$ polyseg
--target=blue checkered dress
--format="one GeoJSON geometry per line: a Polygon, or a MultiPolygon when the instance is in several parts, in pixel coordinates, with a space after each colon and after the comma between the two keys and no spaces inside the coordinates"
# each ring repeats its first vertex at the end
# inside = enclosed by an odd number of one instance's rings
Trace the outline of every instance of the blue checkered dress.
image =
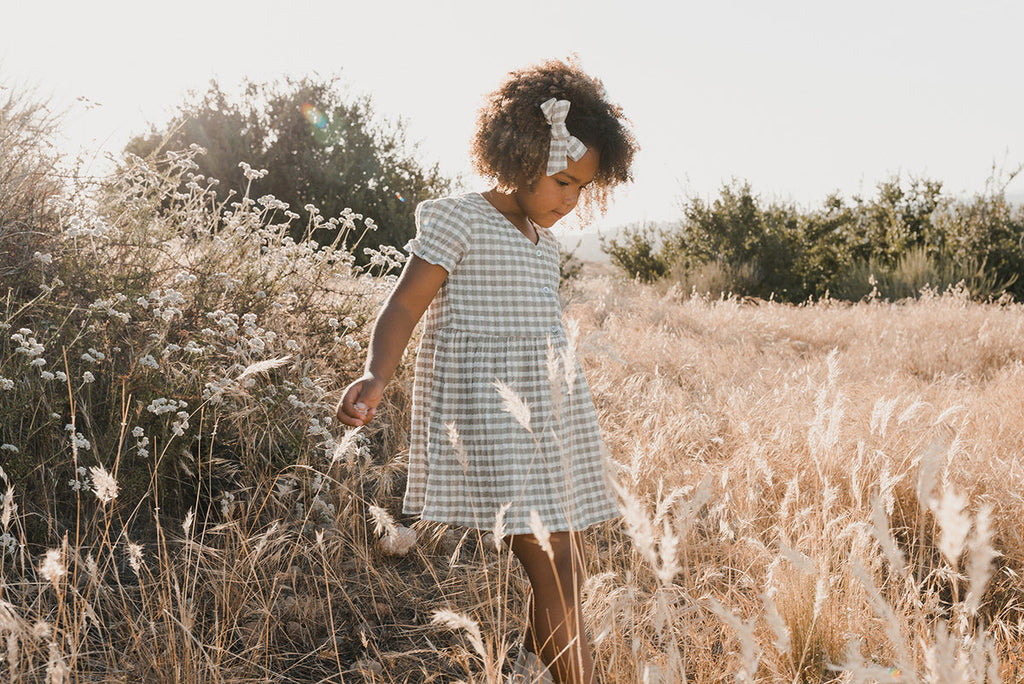
{"type": "Polygon", "coordinates": [[[484,529],[492,528],[501,506],[510,504],[504,519],[507,534],[530,533],[530,511],[536,510],[548,531],[578,530],[619,515],[608,485],[599,427],[590,391],[576,358],[562,352],[569,346],[558,297],[559,259],[557,242],[549,231],[540,227],[536,246],[478,193],[422,202],[416,210],[417,236],[406,245],[406,250],[450,273],[425,315],[415,368],[408,481],[403,510],[427,519],[484,529]],[[505,408],[494,381],[503,381],[526,403],[531,414],[526,428],[505,408]]]}

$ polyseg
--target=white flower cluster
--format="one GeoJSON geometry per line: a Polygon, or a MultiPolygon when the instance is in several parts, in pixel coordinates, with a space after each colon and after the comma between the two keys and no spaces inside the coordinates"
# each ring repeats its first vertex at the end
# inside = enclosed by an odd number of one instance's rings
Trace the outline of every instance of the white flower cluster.
{"type": "Polygon", "coordinates": [[[215,321],[217,325],[222,328],[222,333],[206,328],[202,329],[204,333],[212,337],[215,337],[223,334],[232,337],[236,335],[239,329],[238,323],[239,319],[237,314],[219,309],[215,311],[206,313],[206,317],[210,320],[215,321]]]}
{"type": "Polygon", "coordinates": [[[92,487],[89,477],[89,470],[83,466],[79,466],[76,471],[76,479],[68,480],[68,484],[72,491],[91,491],[92,487]]]}
{"type": "MultiPolygon", "coordinates": [[[[289,204],[278,199],[273,194],[266,194],[257,199],[257,202],[266,209],[271,211],[276,210],[284,211],[289,209],[289,204]]],[[[298,214],[294,216],[298,219],[298,214]]]]}
{"type": "MultiPolygon", "coordinates": [[[[381,272],[389,272],[393,270],[400,269],[402,265],[407,259],[406,255],[402,251],[391,245],[380,245],[378,250],[371,247],[365,247],[363,252],[370,257],[370,267],[378,266],[382,267],[381,272]]],[[[371,219],[367,219],[368,224],[371,219]]]]}
{"type": "MultiPolygon", "coordinates": [[[[163,396],[150,402],[145,409],[147,411],[157,416],[162,416],[165,414],[174,413],[175,420],[171,425],[171,431],[175,437],[182,437],[188,428],[188,412],[184,410],[188,408],[188,402],[183,399],[169,399],[163,396]]],[[[144,447],[151,441],[146,438],[144,442],[140,442],[135,445],[138,447],[144,447]]]]}
{"type": "Polygon", "coordinates": [[[107,238],[112,231],[110,226],[106,223],[104,219],[93,212],[87,212],[74,215],[70,218],[64,231],[66,237],[73,239],[81,237],[101,238],[107,238]]]}
{"type": "Polygon", "coordinates": [[[149,438],[146,436],[142,427],[136,426],[132,431],[132,435],[136,440],[136,447],[137,453],[140,458],[147,458],[149,455],[148,447],[150,442],[149,438]]]}
{"type": "Polygon", "coordinates": [[[119,320],[123,323],[127,323],[132,317],[126,312],[119,311],[115,308],[127,300],[127,296],[121,293],[117,293],[112,298],[102,298],[98,299],[89,306],[90,310],[104,313],[109,317],[119,320]]]}
{"type": "Polygon", "coordinates": [[[153,318],[161,320],[165,322],[171,322],[174,318],[182,315],[182,311],[181,307],[185,305],[186,301],[185,297],[179,292],[172,288],[167,288],[162,291],[158,289],[150,292],[147,303],[153,305],[152,314],[153,318]]]}
{"type": "Polygon", "coordinates": [[[161,397],[153,400],[147,407],[147,410],[156,415],[160,415],[181,410],[187,408],[187,402],[180,400],[169,399],[161,397]]]}
{"type": "Polygon", "coordinates": [[[105,355],[96,349],[90,347],[87,352],[81,355],[81,359],[89,363],[96,363],[105,359],[105,355]]]}
{"type": "Polygon", "coordinates": [[[39,356],[45,352],[45,347],[37,341],[33,335],[33,331],[27,328],[22,328],[11,336],[11,340],[19,344],[15,351],[25,355],[30,358],[34,358],[39,356]]]}
{"type": "Polygon", "coordinates": [[[243,161],[242,161],[237,164],[242,170],[245,177],[249,180],[257,180],[263,178],[268,174],[268,170],[262,169],[257,170],[252,168],[251,165],[243,161]]]}
{"type": "Polygon", "coordinates": [[[70,424],[65,424],[65,430],[72,434],[73,443],[75,448],[80,450],[83,449],[87,450],[91,448],[91,444],[82,433],[76,431],[74,425],[70,424]]]}
{"type": "Polygon", "coordinates": [[[178,411],[176,414],[176,420],[172,422],[172,434],[179,437],[184,436],[185,432],[183,432],[189,428],[189,413],[186,411],[178,411]]]}
{"type": "MultiPolygon", "coordinates": [[[[331,438],[331,434],[327,427],[321,424],[319,419],[314,417],[310,419],[307,429],[307,434],[314,436],[319,436],[327,438],[331,438]]],[[[325,421],[329,426],[331,422],[330,417],[326,417],[325,421]]]]}

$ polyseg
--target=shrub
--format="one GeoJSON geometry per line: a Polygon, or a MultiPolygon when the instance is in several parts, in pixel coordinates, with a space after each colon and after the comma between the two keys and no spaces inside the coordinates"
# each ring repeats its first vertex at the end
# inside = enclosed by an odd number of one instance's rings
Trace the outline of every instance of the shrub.
{"type": "MultiPolygon", "coordinates": [[[[336,373],[356,369],[361,344],[358,338],[372,310],[372,290],[359,285],[351,254],[338,246],[372,222],[348,211],[325,221],[315,211],[304,233],[326,224],[337,229],[334,244],[290,238],[296,215],[270,194],[253,199],[250,192],[264,173],[244,166],[249,186],[236,203],[224,204],[212,192],[213,181],[195,173],[197,147],[182,154],[172,154],[161,168],[132,155],[95,194],[66,197],[58,211],[60,221],[34,229],[45,234],[48,251],[34,262],[34,287],[8,296],[0,320],[0,443],[6,445],[4,467],[31,506],[58,521],[91,484],[88,467],[103,467],[117,478],[126,500],[158,504],[169,514],[229,500],[286,466],[331,454],[334,444],[329,431],[333,407],[326,397],[336,373]]],[[[373,273],[380,274],[398,266],[404,257],[389,248],[369,253],[373,273]]],[[[27,530],[29,543],[45,530],[27,530]]]]}
{"type": "Polygon", "coordinates": [[[629,225],[618,237],[610,238],[600,237],[601,248],[610,258],[611,262],[622,270],[629,277],[648,283],[658,280],[669,272],[671,264],[656,246],[659,233],[654,227],[646,224],[629,225]]]}
{"type": "Polygon", "coordinates": [[[984,193],[964,202],[943,194],[940,182],[912,178],[906,183],[898,176],[878,184],[877,197],[846,200],[837,194],[829,195],[820,209],[802,210],[791,204],[764,201],[753,193],[748,183],[725,184],[712,202],[692,197],[683,204],[683,217],[673,229],[659,232],[641,229],[627,231],[622,242],[610,241],[601,243],[611,260],[628,275],[649,282],[671,273],[678,289],[709,294],[738,294],[795,302],[827,295],[856,300],[871,293],[893,299],[914,296],[926,287],[941,290],[961,282],[974,297],[993,298],[1005,293],[1024,294],[1018,275],[1024,267],[1024,210],[1006,201],[1005,188],[1013,174],[1006,181],[990,180],[984,193]]]}

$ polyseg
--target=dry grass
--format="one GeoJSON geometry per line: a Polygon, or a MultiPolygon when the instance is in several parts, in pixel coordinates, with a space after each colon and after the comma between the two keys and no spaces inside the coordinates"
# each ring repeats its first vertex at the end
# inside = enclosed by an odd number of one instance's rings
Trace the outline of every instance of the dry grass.
{"type": "Polygon", "coordinates": [[[1024,556],[1019,520],[1024,516],[1024,480],[1021,383],[1024,379],[1024,308],[969,303],[956,292],[902,304],[743,305],[733,301],[678,300],[673,294],[607,280],[585,282],[569,307],[586,332],[584,356],[609,445],[625,482],[650,518],[650,545],[676,549],[680,568],[669,585],[645,559],[638,533],[627,542],[608,529],[595,544],[603,576],[591,600],[592,620],[598,625],[620,615],[597,649],[616,681],[639,680],[645,667],[655,669],[665,681],[724,681],[734,677],[762,681],[878,681],[899,670],[898,681],[985,681],[999,671],[1007,682],[1021,679],[1021,569],[1024,556]],[[629,611],[615,606],[627,596],[629,611]]]}
{"type": "MultiPolygon", "coordinates": [[[[189,152],[162,168],[134,159],[96,192],[59,193],[23,135],[2,152],[42,173],[39,187],[24,173],[0,177],[6,235],[0,327],[0,682],[499,682],[520,637],[528,589],[497,529],[483,535],[393,516],[403,494],[410,382],[408,362],[389,389],[377,422],[368,429],[341,434],[329,420],[336,393],[360,361],[368,323],[389,283],[355,273],[343,250],[291,238],[290,218],[272,198],[216,200],[209,180],[189,175],[189,152]]],[[[598,275],[585,277],[566,292],[567,315],[580,323],[580,353],[593,389],[623,502],[623,521],[599,526],[587,533],[586,616],[604,682],[1011,682],[1023,680],[1024,468],[1024,307],[973,304],[955,292],[903,304],[781,306],[695,299],[598,275]]],[[[373,255],[378,276],[396,265],[393,252],[373,255]]],[[[7,127],[34,131],[31,107],[7,127]]],[[[527,424],[529,407],[507,402],[527,424]]]]}

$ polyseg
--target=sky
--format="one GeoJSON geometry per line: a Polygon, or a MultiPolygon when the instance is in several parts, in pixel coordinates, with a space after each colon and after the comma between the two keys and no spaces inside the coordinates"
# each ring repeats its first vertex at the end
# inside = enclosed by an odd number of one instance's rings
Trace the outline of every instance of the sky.
{"type": "MultiPolygon", "coordinates": [[[[462,178],[471,190],[486,187],[470,170],[467,152],[478,106],[509,70],[549,57],[577,56],[585,70],[602,79],[611,99],[624,107],[641,147],[632,183],[595,227],[674,219],[686,197],[714,198],[723,183],[746,180],[760,196],[815,207],[830,193],[872,195],[877,184],[896,175],[938,179],[954,194],[981,192],[994,168],[1009,171],[1024,163],[1024,59],[1019,50],[1024,4],[1016,0],[864,0],[854,3],[826,0],[563,2],[557,0],[492,3],[481,0],[360,1],[262,0],[33,2],[0,0],[0,86],[33,90],[64,116],[63,145],[87,152],[99,172],[104,154],[117,154],[130,137],[167,121],[190,91],[204,92],[214,78],[228,91],[246,78],[260,82],[288,75],[338,75],[353,95],[370,94],[379,117],[404,120],[420,160],[462,178]]],[[[1024,197],[1024,181],[1018,176],[1007,189],[1024,197]]]]}

